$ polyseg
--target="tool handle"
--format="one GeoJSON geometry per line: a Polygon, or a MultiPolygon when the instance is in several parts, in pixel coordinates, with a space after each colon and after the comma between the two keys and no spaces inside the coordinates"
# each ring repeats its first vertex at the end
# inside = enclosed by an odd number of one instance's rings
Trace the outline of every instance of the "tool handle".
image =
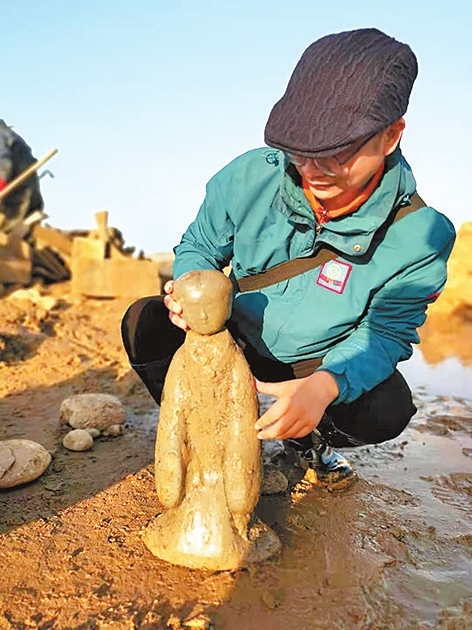
{"type": "Polygon", "coordinates": [[[59,149],[54,149],[52,150],[42,158],[31,165],[10,182],[7,185],[0,193],[0,202],[11,192],[24,181],[27,179],[35,172],[45,163],[57,153],[59,149]]]}

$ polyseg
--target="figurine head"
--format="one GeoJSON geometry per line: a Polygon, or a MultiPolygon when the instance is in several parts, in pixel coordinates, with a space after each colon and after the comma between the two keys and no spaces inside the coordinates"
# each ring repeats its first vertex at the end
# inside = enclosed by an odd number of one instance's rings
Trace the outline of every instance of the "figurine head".
{"type": "Polygon", "coordinates": [[[173,297],[181,306],[183,310],[182,315],[192,331],[202,335],[210,335],[220,331],[231,314],[232,304],[232,283],[222,272],[214,270],[198,270],[188,272],[176,280],[174,284],[173,297]]]}

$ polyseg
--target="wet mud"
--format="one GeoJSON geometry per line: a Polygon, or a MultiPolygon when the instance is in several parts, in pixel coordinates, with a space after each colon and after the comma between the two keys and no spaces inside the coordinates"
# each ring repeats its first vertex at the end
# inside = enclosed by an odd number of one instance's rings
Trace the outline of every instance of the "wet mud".
{"type": "MultiPolygon", "coordinates": [[[[23,438],[39,441],[54,457],[45,474],[31,484],[0,492],[0,629],[169,629],[194,628],[283,630],[290,629],[456,630],[472,627],[472,387],[461,396],[450,394],[445,372],[442,391],[419,378],[413,386],[418,413],[402,436],[381,445],[343,451],[355,464],[361,480],[345,493],[331,494],[316,486],[297,460],[294,452],[275,441],[264,444],[264,462],[283,471],[290,481],[287,493],[261,497],[255,513],[279,535],[283,548],[277,557],[240,571],[202,571],[173,566],[153,556],[143,543],[142,532],[162,510],[154,486],[154,442],[159,411],[139,381],[130,371],[121,348],[118,324],[127,304],[117,301],[72,300],[65,285],[50,289],[57,298],[56,307],[44,313],[34,303],[0,300],[0,439],[23,438]],[[98,438],[91,452],[69,452],[60,444],[67,429],[59,425],[59,403],[72,393],[101,392],[119,396],[128,411],[123,436],[98,438]]],[[[472,355],[458,359],[466,372],[472,363],[472,355]]],[[[432,366],[437,370],[452,354],[432,366]]]]}

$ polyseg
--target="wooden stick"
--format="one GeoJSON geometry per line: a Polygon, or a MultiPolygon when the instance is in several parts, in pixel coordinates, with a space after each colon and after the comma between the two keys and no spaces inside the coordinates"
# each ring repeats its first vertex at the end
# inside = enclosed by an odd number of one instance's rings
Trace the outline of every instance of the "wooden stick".
{"type": "Polygon", "coordinates": [[[0,202],[13,190],[24,181],[28,178],[35,172],[45,163],[51,158],[58,152],[57,148],[52,150],[42,158],[34,163],[17,176],[16,178],[9,182],[5,188],[0,192],[0,202]]]}

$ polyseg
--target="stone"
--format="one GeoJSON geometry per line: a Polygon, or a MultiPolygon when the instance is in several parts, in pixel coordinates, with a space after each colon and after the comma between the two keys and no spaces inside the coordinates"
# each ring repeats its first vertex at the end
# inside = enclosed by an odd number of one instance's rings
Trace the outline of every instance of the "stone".
{"type": "Polygon", "coordinates": [[[281,471],[274,467],[267,466],[264,467],[264,471],[261,489],[261,494],[265,495],[282,494],[286,492],[288,488],[288,479],[281,471]]]}
{"type": "Polygon", "coordinates": [[[37,306],[46,312],[54,309],[57,305],[58,299],[52,296],[46,295],[42,295],[36,288],[32,287],[27,289],[26,288],[18,289],[10,294],[7,299],[10,300],[22,300],[29,301],[37,306]]]}
{"type": "MultiPolygon", "coordinates": [[[[86,429],[93,439],[97,438],[101,435],[101,431],[93,427],[91,428],[86,429]]],[[[117,425],[113,425],[111,426],[115,426],[117,425]]]]}
{"type": "Polygon", "coordinates": [[[50,453],[40,444],[27,439],[11,439],[0,442],[2,446],[3,458],[5,454],[4,448],[9,449],[15,460],[2,475],[0,478],[0,488],[10,488],[33,481],[43,474],[49,465],[52,459],[50,453]]]}
{"type": "Polygon", "coordinates": [[[212,623],[212,620],[210,616],[206,614],[202,614],[186,620],[183,623],[183,628],[186,630],[210,630],[214,627],[212,623]]]}
{"type": "Polygon", "coordinates": [[[183,316],[190,327],[184,342],[172,359],[163,389],[156,444],[155,473],[157,494],[166,511],[151,522],[143,533],[144,542],[154,555],[171,563],[192,568],[215,570],[234,570],[268,558],[281,550],[280,540],[272,530],[252,514],[260,495],[262,472],[261,448],[254,425],[258,418],[258,401],[253,377],[243,354],[224,325],[231,311],[232,284],[223,273],[216,271],[193,271],[175,281],[173,296],[183,307],[183,316]]]}
{"type": "Polygon", "coordinates": [[[68,424],[76,429],[89,429],[93,428],[103,431],[112,425],[123,424],[126,419],[126,409],[118,398],[109,394],[95,393],[85,393],[71,396],[63,400],[60,407],[60,422],[64,424],[68,424]]]}
{"type": "Polygon", "coordinates": [[[15,461],[15,458],[11,449],[7,446],[4,443],[0,442],[0,477],[4,475],[11,467],[15,461]]]}
{"type": "Polygon", "coordinates": [[[74,429],[66,434],[63,440],[63,446],[69,450],[76,451],[84,451],[89,450],[93,448],[94,442],[93,438],[90,433],[90,432],[84,429],[74,429]]]}
{"type": "Polygon", "coordinates": [[[106,429],[104,430],[103,434],[106,436],[111,436],[115,437],[121,435],[122,433],[123,425],[119,424],[114,424],[116,425],[111,425],[106,429]]]}

